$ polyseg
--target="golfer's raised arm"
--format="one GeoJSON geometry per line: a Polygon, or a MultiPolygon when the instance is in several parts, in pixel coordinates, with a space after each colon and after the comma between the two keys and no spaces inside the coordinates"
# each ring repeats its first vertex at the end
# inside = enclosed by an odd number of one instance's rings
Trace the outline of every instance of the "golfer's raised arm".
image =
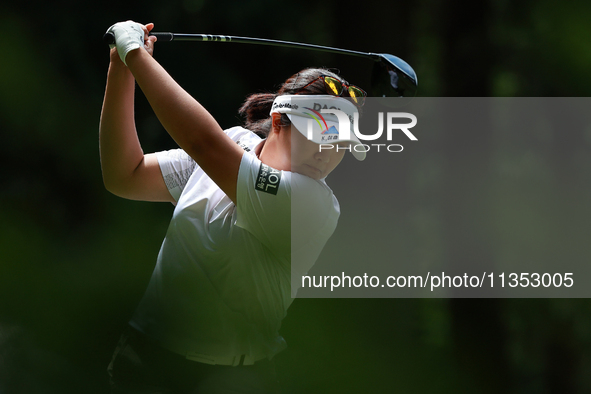
{"type": "Polygon", "coordinates": [[[134,116],[134,97],[135,81],[133,75],[119,57],[116,51],[112,49],[105,94],[100,122],[99,131],[101,165],[104,183],[107,190],[121,197],[137,200],[156,201],[174,201],[166,187],[155,155],[144,155],[136,131],[134,116]]]}
{"type": "Polygon", "coordinates": [[[129,52],[126,57],[126,62],[161,123],[181,148],[187,152],[228,196],[232,201],[236,200],[236,185],[240,163],[244,151],[225,134],[220,126],[207,110],[175,82],[159,63],[154,60],[148,51],[143,48],[139,48],[129,52]]]}

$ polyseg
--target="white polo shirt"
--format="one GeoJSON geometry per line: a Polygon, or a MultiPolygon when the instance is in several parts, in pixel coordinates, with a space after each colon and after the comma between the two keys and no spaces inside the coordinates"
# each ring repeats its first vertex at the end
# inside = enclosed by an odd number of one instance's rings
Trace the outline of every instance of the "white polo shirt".
{"type": "Polygon", "coordinates": [[[182,149],[160,152],[157,156],[165,182],[177,205],[157,259],[157,263],[144,296],[130,321],[131,325],[171,350],[192,352],[215,356],[234,356],[271,357],[286,346],[278,331],[287,309],[293,300],[290,283],[291,265],[294,264],[294,272],[305,273],[314,263],[336,226],[339,214],[339,205],[331,190],[323,180],[317,181],[301,174],[275,170],[262,163],[253,152],[262,139],[245,128],[235,127],[225,131],[227,135],[245,149],[240,166],[237,184],[237,204],[233,203],[197,164],[182,149]]]}

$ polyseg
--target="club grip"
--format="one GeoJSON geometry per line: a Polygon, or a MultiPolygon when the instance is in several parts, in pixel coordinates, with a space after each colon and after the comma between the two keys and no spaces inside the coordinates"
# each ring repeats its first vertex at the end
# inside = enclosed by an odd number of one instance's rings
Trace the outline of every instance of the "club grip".
{"type": "MultiPolygon", "coordinates": [[[[169,32],[163,32],[159,33],[152,33],[148,34],[151,36],[155,36],[159,42],[169,42],[174,40],[174,34],[169,32]]],[[[108,45],[115,44],[115,37],[113,33],[109,32],[108,32],[104,34],[103,39],[104,43],[108,45]]]]}
{"type": "Polygon", "coordinates": [[[157,37],[158,42],[169,42],[174,40],[174,34],[170,32],[158,32],[156,33],[151,33],[148,35],[157,37]]]}
{"type": "Polygon", "coordinates": [[[113,33],[109,32],[108,32],[104,34],[103,38],[103,42],[107,45],[115,44],[115,37],[113,33]]]}

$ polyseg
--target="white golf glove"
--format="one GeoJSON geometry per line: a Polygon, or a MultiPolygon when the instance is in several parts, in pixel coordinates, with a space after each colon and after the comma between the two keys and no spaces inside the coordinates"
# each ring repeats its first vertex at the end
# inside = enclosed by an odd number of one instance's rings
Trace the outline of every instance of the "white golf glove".
{"type": "Polygon", "coordinates": [[[107,30],[107,33],[112,33],[115,37],[115,44],[110,45],[111,48],[116,47],[119,55],[124,64],[127,65],[125,58],[129,52],[138,48],[141,48],[144,44],[144,31],[139,23],[131,21],[127,21],[125,22],[120,22],[113,25],[107,30]]]}

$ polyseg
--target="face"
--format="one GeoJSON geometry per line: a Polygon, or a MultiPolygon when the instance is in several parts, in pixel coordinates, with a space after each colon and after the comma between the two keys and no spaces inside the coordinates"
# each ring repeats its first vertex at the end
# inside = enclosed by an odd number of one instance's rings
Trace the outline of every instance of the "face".
{"type": "Polygon", "coordinates": [[[321,146],[309,140],[303,135],[292,125],[291,130],[291,171],[305,175],[317,180],[322,179],[332,172],[341,161],[346,151],[342,148],[349,146],[349,143],[332,144],[332,149],[327,145],[323,145],[321,150],[321,146]]]}

